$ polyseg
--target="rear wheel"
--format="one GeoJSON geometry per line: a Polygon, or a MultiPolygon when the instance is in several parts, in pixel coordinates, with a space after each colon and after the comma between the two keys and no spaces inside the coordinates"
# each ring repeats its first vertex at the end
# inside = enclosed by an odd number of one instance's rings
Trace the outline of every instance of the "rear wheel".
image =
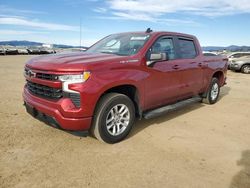
{"type": "Polygon", "coordinates": [[[241,72],[246,74],[250,74],[250,65],[243,65],[241,69],[241,72]]]}
{"type": "Polygon", "coordinates": [[[116,143],[124,139],[129,133],[134,123],[135,117],[135,110],[134,105],[130,98],[125,95],[117,93],[109,93],[102,97],[97,105],[91,130],[92,133],[97,139],[107,143],[116,143]]]}
{"type": "Polygon", "coordinates": [[[219,80],[218,79],[214,77],[215,78],[212,78],[207,94],[206,98],[203,99],[203,103],[204,102],[208,104],[213,104],[217,102],[219,96],[220,90],[219,80]]]}

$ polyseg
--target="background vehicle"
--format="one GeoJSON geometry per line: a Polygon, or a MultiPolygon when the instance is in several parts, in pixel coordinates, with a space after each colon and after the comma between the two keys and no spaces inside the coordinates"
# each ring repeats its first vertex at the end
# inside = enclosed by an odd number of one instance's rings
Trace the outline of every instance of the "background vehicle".
{"type": "Polygon", "coordinates": [[[240,58],[246,56],[250,56],[250,52],[236,52],[232,53],[227,56],[229,61],[228,65],[228,69],[230,69],[231,66],[229,65],[234,61],[238,59],[236,58],[240,58]]]}
{"type": "Polygon", "coordinates": [[[2,46],[0,46],[0,55],[6,55],[6,51],[4,47],[2,46]]]}
{"type": "Polygon", "coordinates": [[[57,52],[55,50],[51,48],[41,47],[30,47],[28,50],[29,54],[35,54],[39,55],[44,54],[52,54],[57,52]]]}
{"type": "Polygon", "coordinates": [[[103,39],[83,53],[62,54],[36,57],[25,64],[25,74],[26,83],[23,94],[24,102],[27,112],[36,117],[42,117],[55,126],[67,130],[77,131],[82,130],[89,130],[99,140],[109,143],[115,143],[121,141],[128,135],[134,124],[135,118],[152,118],[195,102],[203,101],[209,104],[213,104],[217,101],[221,87],[225,84],[227,67],[227,59],[222,57],[204,57],[198,40],[194,36],[180,33],[162,32],[153,32],[149,29],[145,32],[124,33],[111,35],[103,39]]]}
{"type": "Polygon", "coordinates": [[[216,56],[218,55],[214,52],[210,52],[204,51],[203,54],[205,56],[216,56]]]}
{"type": "Polygon", "coordinates": [[[17,47],[17,53],[20,54],[27,55],[28,53],[28,49],[27,51],[26,47],[22,46],[18,46],[20,47],[17,47]]]}
{"type": "Polygon", "coordinates": [[[6,46],[5,47],[5,51],[6,55],[17,55],[18,54],[18,50],[13,46],[8,46],[10,45],[6,46]]]}
{"type": "Polygon", "coordinates": [[[52,54],[56,52],[52,49],[50,48],[46,48],[43,47],[39,48],[40,52],[40,54],[52,54]]]}
{"type": "Polygon", "coordinates": [[[234,60],[232,60],[232,62],[230,64],[230,69],[236,71],[241,71],[241,72],[246,74],[250,74],[250,56],[243,56],[245,57],[238,58],[234,60]]]}
{"type": "Polygon", "coordinates": [[[40,54],[40,49],[37,47],[31,47],[27,49],[29,54],[40,54]]]}

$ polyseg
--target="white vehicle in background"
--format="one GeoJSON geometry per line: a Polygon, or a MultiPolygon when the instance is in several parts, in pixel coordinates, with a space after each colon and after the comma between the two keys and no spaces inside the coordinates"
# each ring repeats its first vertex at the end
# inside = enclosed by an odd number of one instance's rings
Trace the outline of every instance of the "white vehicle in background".
{"type": "Polygon", "coordinates": [[[4,47],[2,46],[0,46],[0,55],[6,55],[6,51],[4,47]]]}
{"type": "Polygon", "coordinates": [[[27,55],[28,53],[28,51],[26,47],[22,46],[18,46],[17,49],[17,53],[20,54],[27,55]]]}
{"type": "Polygon", "coordinates": [[[239,58],[245,57],[246,56],[250,56],[250,52],[234,52],[232,53],[227,56],[228,60],[228,69],[230,69],[232,63],[234,62],[239,58]]]}
{"type": "Polygon", "coordinates": [[[16,47],[8,45],[6,45],[5,47],[4,45],[6,55],[16,55],[18,52],[16,48],[16,47]]]}
{"type": "Polygon", "coordinates": [[[203,50],[203,55],[206,56],[217,56],[218,54],[216,52],[204,51],[203,50]]]}
{"type": "Polygon", "coordinates": [[[241,72],[246,74],[250,74],[250,56],[245,56],[238,58],[234,60],[232,60],[232,61],[229,68],[231,69],[229,70],[236,71],[241,71],[241,72]]]}

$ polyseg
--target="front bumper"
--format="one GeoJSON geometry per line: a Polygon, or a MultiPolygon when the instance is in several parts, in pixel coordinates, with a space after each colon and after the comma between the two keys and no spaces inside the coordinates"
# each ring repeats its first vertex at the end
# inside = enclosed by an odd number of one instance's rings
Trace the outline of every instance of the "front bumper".
{"type": "MultiPolygon", "coordinates": [[[[73,110],[71,111],[67,109],[67,99],[64,99],[56,104],[54,102],[40,98],[33,95],[25,88],[24,89],[23,94],[23,98],[26,109],[32,116],[39,119],[39,116],[46,117],[44,118],[50,120],[48,122],[54,125],[55,124],[59,127],[65,130],[74,131],[82,131],[87,130],[89,129],[91,125],[92,117],[83,117],[85,118],[78,117],[74,117],[74,112],[73,110]],[[67,112],[61,113],[61,112],[64,108],[68,111],[67,112]],[[69,114],[67,115],[70,117],[67,117],[63,114],[69,114]],[[59,110],[59,105],[60,107],[60,111],[59,110]]],[[[76,115],[78,111],[75,111],[76,115]]]]}
{"type": "Polygon", "coordinates": [[[229,65],[229,69],[232,70],[239,71],[241,68],[241,66],[235,63],[230,63],[229,65]]]}

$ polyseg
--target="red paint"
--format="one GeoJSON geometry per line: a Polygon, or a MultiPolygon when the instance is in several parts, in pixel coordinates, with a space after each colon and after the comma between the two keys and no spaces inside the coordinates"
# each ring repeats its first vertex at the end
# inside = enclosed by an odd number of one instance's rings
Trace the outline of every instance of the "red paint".
{"type": "MultiPolygon", "coordinates": [[[[91,76],[86,82],[79,84],[71,84],[68,88],[80,92],[81,96],[81,107],[77,109],[69,98],[62,98],[56,102],[52,100],[45,99],[32,95],[25,87],[23,93],[24,101],[43,113],[54,117],[63,128],[67,130],[89,130],[96,105],[101,95],[107,90],[116,86],[125,85],[132,85],[137,88],[140,108],[144,111],[158,107],[175,101],[181,99],[205,92],[214,73],[220,71],[223,75],[221,79],[221,85],[225,84],[227,65],[227,59],[223,59],[219,57],[203,57],[201,49],[198,40],[194,36],[176,33],[160,32],[152,32],[150,38],[143,47],[136,55],[130,56],[120,56],[109,54],[103,54],[75,53],[59,55],[55,55],[41,56],[33,59],[26,63],[26,67],[36,72],[42,72],[48,74],[76,74],[85,71],[91,71],[91,76]],[[148,50],[157,38],[163,35],[172,36],[179,36],[191,38],[195,41],[198,54],[196,58],[192,59],[182,59],[159,62],[152,67],[146,66],[146,60],[145,56],[148,50]]],[[[60,81],[51,81],[34,78],[25,78],[34,82],[56,88],[62,87],[60,81]]]]}

